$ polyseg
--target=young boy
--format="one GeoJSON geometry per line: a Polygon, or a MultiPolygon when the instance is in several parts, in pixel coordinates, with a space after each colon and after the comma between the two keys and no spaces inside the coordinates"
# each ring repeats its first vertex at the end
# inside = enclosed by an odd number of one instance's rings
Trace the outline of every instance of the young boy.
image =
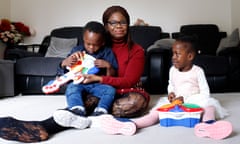
{"type": "MultiPolygon", "coordinates": [[[[110,109],[115,96],[115,90],[112,86],[98,83],[82,84],[75,84],[72,82],[67,85],[66,94],[65,92],[68,106],[67,110],[59,110],[54,113],[54,118],[57,123],[63,126],[78,127],[79,129],[83,129],[83,125],[79,126],[77,122],[75,124],[73,119],[67,118],[65,117],[72,117],[77,119],[86,124],[84,128],[91,122],[85,118],[86,112],[83,101],[83,94],[86,93],[91,94],[99,98],[99,102],[97,106],[91,116],[97,116],[108,113],[109,109],[110,109]],[[74,114],[75,114],[82,117],[75,117],[74,114]]],[[[62,61],[58,69],[57,74],[60,75],[68,71],[67,70],[66,67],[69,67],[73,65],[82,57],[84,53],[88,54],[96,58],[94,62],[95,66],[99,68],[100,70],[97,75],[106,75],[113,76],[115,75],[115,71],[118,67],[117,62],[111,48],[105,47],[105,29],[103,25],[97,22],[90,22],[85,25],[83,32],[83,45],[78,46],[73,48],[67,58],[62,61]]]]}
{"type": "Polygon", "coordinates": [[[215,109],[218,116],[222,118],[227,115],[226,110],[222,107],[218,101],[210,96],[209,88],[204,72],[202,68],[192,63],[196,55],[195,48],[195,39],[189,36],[185,36],[176,40],[172,48],[172,61],[173,65],[170,69],[169,76],[168,95],[168,99],[160,99],[157,104],[150,112],[150,113],[142,117],[130,120],[123,119],[116,119],[109,115],[102,116],[102,127],[106,132],[110,134],[114,134],[133,135],[136,131],[137,128],[143,128],[159,123],[159,115],[156,109],[176,99],[180,100],[183,102],[196,104],[202,107],[204,111],[202,119],[202,123],[195,125],[195,134],[199,137],[209,137],[215,139],[221,139],[225,138],[231,134],[232,130],[232,126],[230,122],[219,120],[221,121],[216,121],[215,116],[215,109]]]}

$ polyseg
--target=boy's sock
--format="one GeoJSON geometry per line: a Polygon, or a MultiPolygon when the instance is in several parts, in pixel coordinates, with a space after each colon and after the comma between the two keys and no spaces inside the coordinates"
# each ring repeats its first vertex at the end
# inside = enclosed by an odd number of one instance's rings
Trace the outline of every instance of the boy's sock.
{"type": "Polygon", "coordinates": [[[49,136],[47,132],[38,122],[30,121],[24,121],[18,120],[14,118],[10,117],[3,117],[5,118],[0,118],[0,137],[7,140],[11,140],[16,141],[28,143],[37,142],[43,141],[48,139],[49,137],[49,136]]]}
{"type": "Polygon", "coordinates": [[[63,110],[58,110],[54,112],[53,117],[56,123],[62,126],[67,127],[71,127],[79,129],[84,129],[88,127],[89,127],[89,126],[91,122],[86,116],[85,118],[85,113],[82,111],[78,109],[67,110],[61,109],[63,110]]]}
{"type": "Polygon", "coordinates": [[[213,123],[209,124],[210,123],[200,123],[196,125],[195,125],[194,129],[195,133],[196,136],[201,137],[207,137],[218,140],[221,139],[223,139],[229,136],[232,132],[232,124],[230,122],[221,120],[222,121],[217,121],[213,123]]]}
{"type": "Polygon", "coordinates": [[[76,114],[80,116],[86,116],[86,112],[84,107],[82,106],[75,106],[71,108],[70,111],[71,111],[75,114],[76,114]]]}
{"type": "Polygon", "coordinates": [[[94,109],[94,111],[91,116],[99,116],[103,114],[107,114],[108,112],[105,108],[97,107],[94,109]]]}
{"type": "Polygon", "coordinates": [[[106,133],[111,134],[117,134],[128,135],[132,135],[136,133],[136,127],[135,123],[128,119],[122,118],[115,118],[111,115],[102,115],[101,118],[101,127],[106,133]]]}

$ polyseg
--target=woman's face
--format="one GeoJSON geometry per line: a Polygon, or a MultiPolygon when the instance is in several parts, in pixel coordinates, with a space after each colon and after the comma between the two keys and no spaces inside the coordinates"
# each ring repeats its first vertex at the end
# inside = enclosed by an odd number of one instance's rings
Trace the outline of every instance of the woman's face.
{"type": "Polygon", "coordinates": [[[120,12],[116,12],[114,13],[109,17],[107,25],[106,24],[106,29],[110,34],[113,40],[120,40],[124,39],[127,34],[128,28],[128,24],[126,19],[120,12]]]}

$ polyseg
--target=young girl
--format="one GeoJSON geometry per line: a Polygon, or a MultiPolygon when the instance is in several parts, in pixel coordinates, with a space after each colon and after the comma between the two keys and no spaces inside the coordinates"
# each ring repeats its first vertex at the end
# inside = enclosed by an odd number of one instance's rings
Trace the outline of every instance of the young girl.
{"type": "Polygon", "coordinates": [[[155,124],[159,122],[159,115],[156,109],[167,103],[171,102],[177,98],[183,102],[197,104],[205,109],[202,118],[202,123],[195,125],[195,134],[200,137],[209,137],[215,139],[222,139],[230,135],[232,131],[232,126],[230,122],[224,121],[216,121],[215,116],[215,110],[218,117],[222,118],[227,115],[226,110],[222,107],[218,101],[210,96],[209,87],[206,80],[203,69],[199,66],[192,64],[196,54],[195,49],[194,38],[189,36],[185,36],[176,40],[172,48],[172,61],[173,65],[170,69],[169,76],[168,95],[168,99],[160,99],[157,104],[150,112],[150,113],[142,117],[130,120],[122,119],[116,119],[110,115],[102,116],[102,127],[104,131],[110,134],[114,134],[133,135],[136,131],[137,128],[144,128],[155,124]]]}

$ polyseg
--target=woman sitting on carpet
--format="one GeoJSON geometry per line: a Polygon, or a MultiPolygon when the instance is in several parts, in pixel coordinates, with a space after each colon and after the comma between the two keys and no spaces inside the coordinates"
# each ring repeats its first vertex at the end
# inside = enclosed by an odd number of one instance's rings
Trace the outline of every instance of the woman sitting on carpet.
{"type": "MultiPolygon", "coordinates": [[[[114,103],[112,111],[115,116],[124,117],[133,117],[140,116],[146,109],[148,105],[149,101],[149,96],[143,89],[137,88],[142,74],[144,69],[144,49],[139,45],[133,42],[129,33],[130,18],[128,13],[123,7],[117,6],[111,6],[104,12],[102,20],[108,34],[109,38],[109,43],[117,59],[118,65],[118,77],[104,76],[90,75],[86,75],[86,79],[83,83],[97,82],[110,85],[117,89],[117,98],[114,103]],[[124,107],[127,102],[128,107],[124,107]]],[[[0,137],[8,140],[12,140],[24,142],[37,142],[47,140],[50,136],[59,132],[71,128],[63,126],[58,124],[53,117],[47,119],[42,121],[23,121],[10,117],[6,117],[4,118],[0,118],[0,137]]],[[[70,123],[72,122],[70,117],[70,123]]],[[[74,116],[76,118],[78,117],[74,116]]]]}

